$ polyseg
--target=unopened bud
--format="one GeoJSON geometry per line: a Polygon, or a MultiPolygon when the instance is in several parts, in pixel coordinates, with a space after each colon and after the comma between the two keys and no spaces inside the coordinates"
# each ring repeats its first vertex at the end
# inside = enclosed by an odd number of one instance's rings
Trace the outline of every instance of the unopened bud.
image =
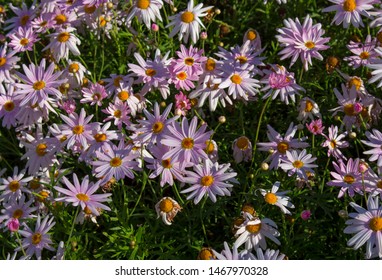
{"type": "Polygon", "coordinates": [[[216,8],[214,12],[216,12],[214,13],[218,15],[221,14],[221,10],[217,8],[216,8]]]}
{"type": "Polygon", "coordinates": [[[219,123],[223,124],[224,123],[226,122],[226,117],[224,116],[220,116],[218,119],[219,123]]]}
{"type": "Polygon", "coordinates": [[[355,139],[357,136],[356,132],[351,132],[349,135],[349,136],[351,139],[355,139]]]}
{"type": "Polygon", "coordinates": [[[340,210],[339,209],[338,214],[341,218],[347,218],[348,216],[348,214],[346,210],[340,210]]]}
{"type": "Polygon", "coordinates": [[[267,171],[269,168],[269,167],[268,163],[264,162],[261,164],[261,168],[263,171],[267,171]]]}

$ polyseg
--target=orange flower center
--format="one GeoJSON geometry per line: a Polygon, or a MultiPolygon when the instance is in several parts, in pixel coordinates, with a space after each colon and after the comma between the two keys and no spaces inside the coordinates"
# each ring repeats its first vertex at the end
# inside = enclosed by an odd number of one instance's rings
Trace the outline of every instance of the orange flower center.
{"type": "Polygon", "coordinates": [[[97,142],[103,142],[107,140],[107,135],[103,133],[99,133],[95,135],[94,138],[96,141],[97,142]]]}
{"type": "Polygon", "coordinates": [[[343,8],[345,11],[350,12],[354,11],[356,8],[356,0],[345,0],[343,4],[343,8]]]}
{"type": "Polygon", "coordinates": [[[239,75],[235,74],[233,75],[232,75],[230,79],[231,79],[231,81],[235,84],[241,84],[242,80],[242,79],[239,75]]]}
{"type": "Polygon", "coordinates": [[[14,211],[12,217],[15,219],[20,219],[18,218],[22,217],[23,213],[22,209],[18,209],[14,211]]]}
{"type": "Polygon", "coordinates": [[[194,20],[194,15],[193,13],[189,11],[185,11],[181,16],[181,21],[188,24],[189,23],[193,22],[194,20]]]}
{"type": "Polygon", "coordinates": [[[380,217],[375,217],[370,220],[369,225],[370,229],[371,229],[376,232],[377,231],[381,231],[382,229],[382,218],[380,217]]]}
{"type": "Polygon", "coordinates": [[[201,185],[207,187],[211,186],[213,184],[214,180],[213,176],[209,175],[205,175],[207,176],[203,176],[201,179],[201,185]]]}
{"type": "Polygon", "coordinates": [[[236,143],[236,145],[239,149],[243,150],[247,150],[249,146],[250,143],[248,138],[244,136],[240,136],[242,137],[239,137],[236,143]]]}
{"type": "Polygon", "coordinates": [[[187,57],[184,61],[186,65],[191,66],[194,64],[194,58],[190,57],[187,57]]]}
{"type": "Polygon", "coordinates": [[[44,86],[46,85],[44,81],[38,81],[33,84],[33,89],[36,90],[40,90],[46,87],[44,86]]]}
{"type": "Polygon", "coordinates": [[[106,17],[100,16],[99,19],[99,25],[100,27],[104,27],[107,23],[106,19],[104,18],[106,17]]]}
{"type": "Polygon", "coordinates": [[[120,82],[124,79],[123,78],[122,76],[120,76],[116,77],[113,81],[113,85],[116,87],[119,87],[120,86],[120,82]]]}
{"type": "Polygon", "coordinates": [[[136,8],[143,9],[147,9],[150,5],[150,1],[148,0],[138,0],[136,6],[138,7],[136,8]]]}
{"type": "Polygon", "coordinates": [[[179,73],[175,76],[180,80],[184,80],[188,77],[187,76],[186,72],[183,71],[179,73]]]}
{"type": "Polygon", "coordinates": [[[62,43],[63,43],[67,42],[70,38],[70,33],[68,32],[64,32],[60,33],[57,37],[57,40],[62,43]]]}
{"type": "Polygon", "coordinates": [[[79,68],[79,64],[75,63],[73,63],[69,65],[68,71],[71,73],[76,73],[78,72],[80,67],[79,68]]]}
{"type": "Polygon", "coordinates": [[[354,104],[349,103],[349,104],[344,105],[344,113],[349,116],[353,116],[357,114],[356,113],[354,109],[354,104]]]}
{"type": "Polygon", "coordinates": [[[257,37],[256,31],[255,33],[253,30],[251,30],[247,32],[247,39],[251,41],[255,40],[257,37]]]}
{"type": "Polygon", "coordinates": [[[15,107],[15,105],[13,101],[8,101],[4,103],[3,107],[6,111],[10,112],[8,111],[13,111],[15,107]]]}
{"type": "Polygon", "coordinates": [[[355,182],[355,178],[351,175],[348,174],[344,176],[343,181],[348,184],[353,184],[355,182]]]}
{"type": "Polygon", "coordinates": [[[32,235],[31,240],[32,238],[32,243],[33,245],[37,245],[41,242],[42,236],[40,233],[36,233],[32,235]]]}
{"type": "Polygon", "coordinates": [[[155,75],[156,75],[156,71],[154,69],[150,68],[148,68],[145,72],[146,75],[151,77],[155,75]]]}
{"type": "Polygon", "coordinates": [[[167,199],[164,199],[160,202],[159,207],[162,212],[168,213],[172,211],[174,207],[173,203],[170,199],[166,198],[167,199]]]}
{"type": "Polygon", "coordinates": [[[305,106],[305,110],[303,111],[307,112],[311,112],[313,110],[314,106],[312,102],[308,100],[307,99],[305,106]]]}
{"type": "Polygon", "coordinates": [[[330,145],[332,149],[336,148],[336,144],[337,145],[335,140],[331,140],[330,143],[330,145]]]}
{"type": "Polygon", "coordinates": [[[5,57],[0,57],[0,67],[6,64],[7,60],[5,57]]]}
{"type": "Polygon", "coordinates": [[[362,51],[360,55],[359,55],[361,59],[368,59],[370,55],[369,52],[365,51],[363,53],[362,51]]]}
{"type": "Polygon", "coordinates": [[[22,38],[20,41],[20,43],[22,46],[26,46],[29,42],[30,41],[26,38],[22,38]]]}
{"type": "Polygon", "coordinates": [[[212,141],[210,140],[208,140],[204,143],[206,143],[206,147],[205,150],[207,154],[209,154],[213,153],[214,149],[214,145],[212,141]]]}
{"type": "Polygon", "coordinates": [[[30,180],[29,187],[33,190],[34,190],[38,189],[41,185],[39,179],[35,178],[31,181],[30,180]]]}
{"type": "Polygon", "coordinates": [[[355,86],[355,88],[357,91],[361,88],[362,84],[362,80],[360,78],[356,77],[352,77],[348,82],[348,87],[351,88],[353,86],[355,86]]]}
{"type": "Polygon", "coordinates": [[[41,143],[36,146],[36,150],[35,150],[38,156],[44,156],[47,152],[46,153],[47,145],[43,143],[41,143]]]}
{"type": "Polygon", "coordinates": [[[315,47],[315,43],[311,41],[307,41],[305,44],[305,46],[309,49],[311,49],[315,47]]]}
{"type": "Polygon", "coordinates": [[[246,226],[246,230],[252,234],[258,233],[260,231],[261,227],[261,223],[253,225],[248,225],[246,226]]]}
{"type": "Polygon", "coordinates": [[[115,116],[113,117],[120,118],[122,114],[123,113],[119,110],[115,110],[113,115],[115,116]]]}
{"type": "Polygon", "coordinates": [[[81,193],[77,194],[76,196],[80,201],[84,201],[85,202],[89,201],[89,199],[88,195],[81,193]]]}
{"type": "Polygon", "coordinates": [[[376,185],[378,187],[376,188],[382,189],[382,180],[379,180],[376,185]]]}
{"type": "Polygon", "coordinates": [[[164,128],[164,124],[162,122],[158,121],[159,122],[155,122],[152,127],[152,129],[153,133],[157,134],[161,132],[162,132],[163,128],[164,128]]]}
{"type": "Polygon", "coordinates": [[[84,8],[85,13],[90,14],[94,13],[96,9],[96,7],[94,6],[85,5],[84,8]]]}
{"type": "Polygon", "coordinates": [[[302,161],[298,160],[297,160],[292,163],[293,167],[300,169],[300,168],[304,166],[304,163],[302,161]]]}
{"type": "Polygon", "coordinates": [[[248,57],[242,56],[238,56],[237,58],[236,56],[236,60],[237,60],[241,63],[239,64],[243,64],[246,63],[248,59],[246,58],[248,57]]]}
{"type": "Polygon", "coordinates": [[[81,125],[77,125],[73,127],[72,132],[77,135],[82,134],[84,131],[84,127],[81,125]]]}
{"type": "Polygon", "coordinates": [[[20,187],[20,185],[19,181],[15,180],[14,180],[10,182],[8,186],[8,187],[12,192],[16,192],[20,187]]]}
{"type": "Polygon", "coordinates": [[[210,58],[208,58],[206,62],[205,69],[208,71],[213,71],[215,69],[216,65],[216,61],[214,59],[210,58]]]}
{"type": "Polygon", "coordinates": [[[181,143],[182,148],[185,149],[192,149],[194,146],[194,140],[191,138],[184,138],[181,143]]]}
{"type": "Polygon", "coordinates": [[[207,260],[216,259],[215,255],[213,253],[210,249],[206,248],[203,248],[198,255],[198,259],[201,260],[207,260]]]}
{"type": "Polygon", "coordinates": [[[27,15],[26,15],[22,17],[20,21],[21,26],[25,26],[28,22],[30,17],[27,15]]]}
{"type": "Polygon", "coordinates": [[[168,168],[168,169],[172,167],[171,160],[171,158],[166,159],[162,160],[162,165],[164,168],[168,168]]]}
{"type": "Polygon", "coordinates": [[[113,167],[117,167],[121,166],[122,162],[121,158],[117,157],[115,157],[111,159],[110,162],[110,166],[113,167]]]}
{"type": "Polygon", "coordinates": [[[56,16],[55,19],[56,23],[59,24],[64,24],[67,20],[66,16],[62,14],[60,14],[56,16]]]}
{"type": "Polygon", "coordinates": [[[273,193],[268,193],[264,196],[264,200],[269,204],[275,204],[277,201],[278,200],[276,195],[273,193]]]}
{"type": "Polygon", "coordinates": [[[40,191],[39,194],[38,201],[43,202],[49,195],[50,194],[46,191],[40,191]]]}
{"type": "Polygon", "coordinates": [[[286,152],[289,148],[289,144],[286,142],[282,142],[284,141],[280,142],[277,144],[277,148],[278,152],[282,153],[280,154],[285,154],[286,152]]]}
{"type": "Polygon", "coordinates": [[[129,97],[129,93],[126,91],[120,91],[118,94],[118,98],[122,101],[126,101],[129,97]]]}

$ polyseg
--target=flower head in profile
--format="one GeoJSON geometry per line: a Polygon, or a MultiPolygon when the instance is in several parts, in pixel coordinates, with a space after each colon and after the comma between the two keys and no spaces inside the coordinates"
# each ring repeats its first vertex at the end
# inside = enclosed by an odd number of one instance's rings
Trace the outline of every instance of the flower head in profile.
{"type": "Polygon", "coordinates": [[[280,182],[278,182],[278,181],[273,184],[272,189],[268,191],[264,189],[259,189],[264,198],[265,202],[269,204],[278,206],[284,214],[288,214],[291,215],[291,212],[286,208],[294,208],[295,206],[290,202],[290,198],[288,196],[284,196],[290,191],[277,192],[280,186],[280,182]]]}
{"type": "Polygon", "coordinates": [[[178,202],[173,199],[169,197],[163,197],[155,206],[156,211],[159,219],[159,217],[161,217],[163,222],[167,225],[171,225],[174,218],[177,214],[182,208],[178,203],[178,202]]]}
{"type": "Polygon", "coordinates": [[[322,117],[320,113],[318,105],[315,101],[308,97],[304,97],[300,100],[299,107],[299,111],[298,120],[300,120],[304,123],[309,118],[314,121],[314,117],[321,119],[322,117]]]}
{"type": "Polygon", "coordinates": [[[194,1],[190,0],[187,5],[187,9],[175,15],[169,17],[170,23],[166,27],[174,26],[169,36],[171,38],[178,34],[179,40],[183,40],[184,44],[188,42],[190,36],[193,44],[194,44],[198,41],[200,32],[200,26],[205,28],[200,18],[206,16],[208,10],[212,8],[212,6],[202,8],[204,3],[197,4],[194,8],[194,1]]]}
{"type": "Polygon", "coordinates": [[[375,257],[382,258],[382,207],[379,202],[379,197],[377,196],[375,197],[369,196],[367,203],[367,209],[364,208],[353,202],[350,202],[350,206],[351,206],[357,211],[349,214],[350,219],[345,222],[348,226],[344,229],[344,233],[349,234],[355,234],[352,238],[348,240],[347,245],[353,247],[355,251],[366,243],[366,260],[375,257]]]}
{"type": "Polygon", "coordinates": [[[350,24],[358,28],[359,26],[363,27],[364,25],[361,18],[361,15],[370,18],[370,13],[369,15],[368,10],[373,9],[373,5],[371,5],[377,1],[374,0],[328,0],[335,4],[326,8],[321,11],[326,12],[330,12],[335,11],[336,13],[334,18],[332,24],[340,25],[342,22],[344,28],[348,28],[350,24]]]}
{"type": "Polygon", "coordinates": [[[281,60],[291,57],[292,58],[290,66],[291,66],[300,58],[306,72],[308,69],[309,65],[312,65],[312,57],[323,61],[323,58],[319,52],[320,51],[328,49],[330,47],[325,45],[331,38],[322,38],[325,32],[322,28],[321,24],[317,24],[313,25],[313,21],[308,14],[302,25],[297,17],[296,20],[290,19],[284,20],[285,27],[276,30],[281,34],[276,36],[279,42],[284,49],[278,54],[281,55],[281,60]]]}
{"type": "Polygon", "coordinates": [[[250,161],[252,158],[252,144],[249,139],[245,136],[238,137],[240,138],[235,139],[232,145],[233,151],[233,156],[235,160],[236,163],[239,163],[243,161],[246,162],[250,161]]]}

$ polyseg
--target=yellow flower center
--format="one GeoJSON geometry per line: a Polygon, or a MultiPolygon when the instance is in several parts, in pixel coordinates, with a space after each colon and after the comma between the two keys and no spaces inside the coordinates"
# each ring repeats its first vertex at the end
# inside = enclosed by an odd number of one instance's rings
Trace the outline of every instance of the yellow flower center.
{"type": "Polygon", "coordinates": [[[40,156],[44,156],[47,152],[46,153],[47,145],[43,143],[41,143],[36,146],[36,150],[35,150],[37,155],[40,156]]]}
{"type": "Polygon", "coordinates": [[[96,141],[97,142],[103,142],[107,140],[107,135],[103,133],[99,133],[95,135],[94,138],[96,141]]]}
{"type": "Polygon", "coordinates": [[[92,212],[90,208],[86,206],[85,206],[84,210],[83,210],[86,215],[88,215],[92,214],[92,212]]]}
{"type": "Polygon", "coordinates": [[[9,112],[14,110],[15,106],[14,102],[12,101],[8,101],[4,103],[3,108],[7,111],[9,112]]]}
{"type": "Polygon", "coordinates": [[[360,52],[362,53],[358,56],[362,59],[368,59],[370,55],[369,52],[365,51],[364,52],[360,52]]]}
{"type": "Polygon", "coordinates": [[[164,128],[164,124],[162,122],[158,121],[159,122],[155,122],[152,127],[152,129],[153,133],[157,134],[161,132],[162,132],[162,131],[164,128]]]}
{"type": "Polygon", "coordinates": [[[212,141],[210,140],[208,140],[205,142],[206,146],[205,151],[208,155],[209,154],[213,153],[214,149],[214,145],[212,141]]]}
{"type": "Polygon", "coordinates": [[[120,91],[118,94],[118,98],[122,101],[126,101],[129,97],[129,93],[126,91],[120,91]]]}
{"type": "Polygon", "coordinates": [[[355,182],[355,178],[351,175],[348,174],[344,176],[343,181],[348,184],[353,184],[355,182]]]}
{"type": "Polygon", "coordinates": [[[20,22],[21,26],[25,26],[28,22],[30,17],[27,15],[23,16],[20,20],[20,22]]]}
{"type": "Polygon", "coordinates": [[[43,202],[49,195],[50,194],[46,191],[40,191],[39,194],[38,201],[43,202]]]}
{"type": "Polygon", "coordinates": [[[354,11],[356,8],[356,0],[345,0],[343,4],[343,8],[345,11],[350,12],[354,11]]]}
{"type": "Polygon", "coordinates": [[[336,148],[337,143],[336,142],[335,140],[331,140],[330,143],[329,143],[332,149],[336,148]]]}
{"type": "Polygon", "coordinates": [[[376,188],[382,189],[382,180],[379,180],[376,185],[378,187],[376,188]]]}
{"type": "Polygon", "coordinates": [[[369,225],[370,229],[371,229],[376,232],[377,231],[381,231],[382,229],[382,218],[380,217],[375,217],[370,220],[369,225]]]}
{"type": "Polygon", "coordinates": [[[194,15],[193,13],[189,11],[185,11],[181,16],[181,21],[188,24],[189,23],[193,22],[194,20],[194,15]]]}
{"type": "Polygon", "coordinates": [[[115,87],[119,87],[120,86],[120,82],[124,79],[123,78],[122,76],[118,76],[113,80],[113,84],[115,87]]]}
{"type": "Polygon", "coordinates": [[[166,159],[162,160],[162,165],[164,168],[168,168],[168,169],[172,167],[171,160],[171,158],[166,159]]]}
{"type": "Polygon", "coordinates": [[[151,68],[147,68],[149,69],[145,70],[145,74],[148,76],[152,77],[152,76],[156,75],[156,71],[153,69],[151,68]]]}
{"type": "Polygon", "coordinates": [[[199,252],[198,257],[198,259],[201,260],[207,260],[216,259],[215,255],[213,253],[210,249],[206,248],[204,248],[199,252]]]}
{"type": "Polygon", "coordinates": [[[66,16],[62,14],[60,14],[56,16],[55,19],[56,23],[59,24],[64,24],[67,20],[66,16]]]}
{"type": "Polygon", "coordinates": [[[40,90],[46,87],[44,86],[46,85],[44,81],[38,81],[33,84],[33,89],[36,90],[40,90]]]}
{"type": "Polygon", "coordinates": [[[244,204],[241,210],[241,211],[251,214],[253,217],[256,213],[256,212],[253,206],[249,204],[244,204]]]}
{"type": "Polygon", "coordinates": [[[362,80],[358,77],[352,77],[348,82],[348,87],[351,88],[353,87],[351,86],[355,86],[355,88],[357,91],[360,90],[360,89],[362,85],[362,80]]]}
{"type": "Polygon", "coordinates": [[[202,186],[209,187],[213,184],[214,180],[213,176],[209,175],[205,175],[207,176],[203,176],[201,179],[201,182],[200,182],[202,186]]]}
{"type": "Polygon", "coordinates": [[[315,47],[315,43],[311,41],[307,41],[305,44],[305,46],[309,49],[311,49],[315,47]]]}
{"type": "Polygon", "coordinates": [[[29,186],[32,190],[36,190],[41,186],[40,182],[38,178],[34,178],[31,182],[30,180],[29,186]]]}
{"type": "Polygon", "coordinates": [[[119,110],[115,110],[113,115],[115,116],[113,117],[120,118],[122,114],[123,113],[119,110]]]}
{"type": "Polygon", "coordinates": [[[58,140],[62,143],[67,140],[67,136],[64,135],[58,140]]]}
{"type": "Polygon", "coordinates": [[[85,202],[89,201],[89,199],[88,195],[81,193],[77,194],[76,196],[80,201],[84,201],[85,202]]]}
{"type": "Polygon", "coordinates": [[[269,204],[275,204],[277,201],[278,200],[276,195],[273,193],[268,193],[264,196],[264,200],[269,204]]]}
{"type": "Polygon", "coordinates": [[[191,138],[184,138],[181,143],[182,148],[185,149],[192,149],[194,146],[194,140],[191,138]]]}
{"type": "Polygon", "coordinates": [[[344,113],[349,116],[353,116],[357,114],[356,113],[354,109],[354,104],[349,103],[349,104],[344,105],[344,113]]]}
{"type": "Polygon", "coordinates": [[[138,7],[136,8],[143,9],[147,9],[150,5],[150,1],[148,0],[138,0],[136,6],[138,7]]]}
{"type": "Polygon", "coordinates": [[[80,67],[79,68],[79,64],[75,63],[73,63],[69,65],[68,71],[71,73],[76,73],[78,72],[80,67]]]}
{"type": "Polygon", "coordinates": [[[247,150],[249,146],[250,143],[248,138],[244,136],[240,136],[242,137],[239,137],[236,143],[236,145],[239,149],[243,150],[247,150]]]}
{"type": "Polygon", "coordinates": [[[77,135],[82,134],[84,131],[84,127],[81,125],[77,125],[73,127],[72,132],[77,135]]]}
{"type": "Polygon", "coordinates": [[[0,67],[6,64],[7,60],[5,57],[0,57],[0,67]]]}
{"type": "Polygon", "coordinates": [[[187,57],[184,61],[186,65],[191,66],[194,64],[194,58],[190,57],[187,57]]]}
{"type": "Polygon", "coordinates": [[[8,188],[11,190],[9,191],[15,192],[20,188],[20,184],[19,181],[15,180],[14,180],[10,182],[8,186],[8,188]]]}
{"type": "Polygon", "coordinates": [[[94,13],[96,9],[96,7],[94,6],[85,5],[84,8],[85,13],[90,14],[94,13]]]}
{"type": "Polygon", "coordinates": [[[180,80],[184,80],[188,77],[187,76],[186,72],[183,71],[179,73],[175,76],[180,80]]]}
{"type": "Polygon", "coordinates": [[[99,25],[100,27],[104,27],[107,23],[106,19],[104,18],[106,17],[100,16],[99,19],[99,25]]]}
{"type": "Polygon", "coordinates": [[[257,37],[257,35],[255,31],[251,30],[250,29],[247,33],[247,39],[251,41],[255,40],[257,37]]]}
{"type": "Polygon", "coordinates": [[[110,166],[113,167],[117,167],[121,166],[122,162],[121,158],[117,157],[115,157],[111,159],[110,162],[110,166]]]}
{"type": "Polygon", "coordinates": [[[205,65],[205,69],[208,71],[213,71],[215,69],[216,65],[216,61],[214,59],[210,58],[208,58],[205,65]]]}
{"type": "Polygon", "coordinates": [[[162,212],[168,213],[172,211],[174,207],[173,203],[170,199],[166,198],[167,199],[163,199],[160,203],[159,207],[162,212]]]}
{"type": "Polygon", "coordinates": [[[60,33],[57,37],[57,40],[62,43],[63,43],[67,42],[70,38],[70,33],[68,32],[64,32],[60,33]]]}
{"type": "Polygon", "coordinates": [[[239,75],[235,74],[233,75],[232,75],[230,79],[231,79],[231,81],[235,84],[241,84],[242,80],[242,79],[239,75]]]}
{"type": "Polygon", "coordinates": [[[298,160],[297,160],[292,163],[293,167],[300,169],[300,168],[304,166],[304,163],[302,161],[298,160]]]}
{"type": "Polygon", "coordinates": [[[305,108],[304,111],[307,112],[311,112],[313,110],[314,106],[312,102],[308,100],[307,100],[305,104],[305,108]]]}
{"type": "Polygon", "coordinates": [[[41,242],[42,238],[42,235],[39,233],[34,233],[31,238],[32,239],[32,243],[33,245],[37,245],[41,242]]]}
{"type": "Polygon", "coordinates": [[[246,228],[247,231],[252,234],[258,233],[261,229],[261,223],[253,225],[247,225],[246,228]]]}
{"type": "Polygon", "coordinates": [[[26,46],[29,42],[30,41],[26,38],[22,38],[20,41],[20,43],[22,46],[26,46]]]}
{"type": "Polygon", "coordinates": [[[237,58],[236,56],[236,60],[237,60],[241,63],[239,64],[243,64],[246,63],[248,59],[246,58],[248,57],[242,56],[238,56],[237,58]]]}
{"type": "Polygon", "coordinates": [[[289,144],[287,142],[281,141],[283,142],[279,142],[277,145],[277,149],[279,153],[283,154],[287,153],[286,152],[289,148],[289,144]]]}
{"type": "Polygon", "coordinates": [[[23,211],[22,209],[18,209],[14,211],[12,216],[14,219],[18,219],[23,215],[23,211]]]}
{"type": "Polygon", "coordinates": [[[376,35],[377,39],[379,42],[380,43],[382,43],[382,31],[380,32],[376,35]]]}

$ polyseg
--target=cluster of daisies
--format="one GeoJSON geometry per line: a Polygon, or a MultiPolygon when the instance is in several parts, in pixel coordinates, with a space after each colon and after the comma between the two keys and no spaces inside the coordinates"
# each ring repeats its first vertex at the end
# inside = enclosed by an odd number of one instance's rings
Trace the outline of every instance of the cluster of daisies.
{"type": "MultiPolygon", "coordinates": [[[[64,253],[62,242],[55,249],[49,233],[56,223],[49,207],[61,204],[78,208],[75,222],[82,223],[87,219],[97,223],[97,217],[110,209],[111,192],[109,186],[119,181],[133,180],[144,171],[148,171],[150,180],[157,180],[160,186],[172,186],[196,204],[207,198],[216,203],[218,196],[231,196],[232,188],[238,185],[237,174],[228,163],[219,163],[218,144],[213,140],[214,132],[203,119],[203,107],[207,100],[210,111],[240,102],[255,102],[260,97],[269,101],[278,98],[285,104],[296,103],[296,97],[307,92],[286,67],[275,63],[266,63],[259,33],[251,28],[244,34],[242,43],[227,50],[219,46],[219,51],[209,56],[193,45],[205,37],[203,19],[212,8],[189,1],[186,8],[168,17],[169,38],[177,35],[181,45],[173,57],[156,49],[152,57],[134,51],[125,75],[112,73],[98,82],[81,57],[81,37],[89,34],[110,37],[115,30],[124,28],[136,36],[133,21],[138,21],[154,32],[159,31],[155,22],[162,22],[163,6],[173,7],[173,1],[151,0],[134,0],[128,10],[115,0],[42,1],[29,7],[24,2],[21,8],[8,4],[14,15],[7,19],[3,10],[0,22],[6,32],[0,47],[0,111],[1,127],[17,131],[18,148],[23,150],[19,165],[0,172],[0,201],[1,205],[0,228],[22,236],[21,245],[14,250],[23,254],[22,259],[41,258],[42,249],[57,251],[55,258],[60,259],[64,253]],[[72,157],[92,173],[84,176],[66,165],[66,160],[72,157]],[[46,58],[37,58],[36,50],[41,45],[46,58]],[[152,91],[158,93],[162,100],[150,101],[152,91]],[[30,63],[20,63],[22,54],[30,63]]],[[[318,105],[312,98],[305,96],[299,100],[297,119],[301,125],[291,124],[283,136],[268,124],[267,136],[269,141],[255,144],[269,155],[262,164],[263,169],[282,169],[302,185],[309,185],[315,174],[316,158],[308,152],[307,137],[295,137],[296,132],[305,128],[311,133],[323,137],[322,146],[328,149],[328,157],[334,158],[332,180],[326,185],[341,187],[339,197],[369,194],[367,210],[354,203],[350,204],[360,215],[350,214],[346,233],[358,233],[347,243],[357,249],[367,242],[366,258],[382,257],[382,211],[377,197],[382,195],[382,132],[371,128],[378,122],[382,107],[382,101],[367,91],[360,77],[350,76],[337,70],[345,78],[340,90],[333,89],[339,106],[331,110],[334,116],[344,116],[341,127],[331,125],[326,133],[318,105]],[[347,139],[354,131],[368,130],[362,144],[372,148],[363,153],[370,156],[369,160],[348,158],[343,150],[349,146],[347,139]]],[[[267,247],[267,238],[279,246],[277,224],[269,218],[262,218],[252,207],[244,208],[234,227],[235,242],[231,250],[226,242],[223,251],[205,250],[201,258],[234,259],[283,259],[284,255],[267,247]],[[244,244],[245,250],[237,251],[244,244]]],[[[308,15],[303,19],[287,19],[276,37],[282,49],[279,53],[281,60],[291,58],[290,68],[300,59],[306,72],[313,63],[312,58],[324,60],[320,52],[328,49],[330,38],[324,37],[325,30],[308,15]]],[[[382,31],[375,38],[368,36],[364,43],[351,41],[347,46],[352,55],[344,59],[352,68],[367,67],[373,69],[370,83],[382,80],[382,31]]],[[[360,14],[372,19],[371,27],[382,26],[380,14],[376,8],[382,1],[368,0],[332,0],[336,5],[326,8],[324,12],[337,11],[334,22],[338,24],[363,26],[360,14]]],[[[258,189],[265,203],[279,207],[282,213],[289,215],[294,207],[286,191],[279,191],[280,183],[276,181],[270,190],[258,189]]],[[[164,197],[153,207],[166,225],[170,225],[183,206],[171,197],[164,197]]],[[[237,163],[253,161],[253,145],[245,135],[233,141],[233,160],[237,163]]]]}

